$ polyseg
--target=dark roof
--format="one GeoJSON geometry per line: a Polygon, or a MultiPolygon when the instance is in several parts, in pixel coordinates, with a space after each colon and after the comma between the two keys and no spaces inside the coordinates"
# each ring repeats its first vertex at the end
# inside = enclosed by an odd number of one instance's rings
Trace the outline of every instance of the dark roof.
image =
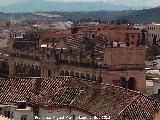
{"type": "Polygon", "coordinates": [[[16,103],[14,102],[19,101],[25,100],[38,105],[44,108],[52,107],[50,108],[68,106],[81,110],[94,116],[102,116],[106,115],[111,117],[112,120],[122,120],[126,119],[131,120],[150,120],[154,118],[155,113],[160,110],[160,106],[159,102],[150,97],[144,95],[140,93],[129,90],[116,86],[109,85],[86,81],[78,78],[66,77],[56,77],[52,78],[30,78],[4,79],[0,79],[0,104],[12,103],[16,103]]]}
{"type": "MultiPolygon", "coordinates": [[[[65,40],[65,42],[68,47],[68,48],[72,48],[73,52],[72,50],[73,55],[76,55],[73,53],[81,52],[81,56],[82,54],[83,58],[86,58],[90,55],[94,53],[94,56],[100,58],[98,57],[103,58],[103,54],[105,49],[104,49],[107,42],[106,43],[106,39],[105,39],[98,37],[97,38],[93,40],[95,44],[93,48],[91,49],[87,48],[85,44],[88,44],[86,43],[85,42],[86,38],[73,38],[65,40]]],[[[89,38],[88,40],[90,40],[89,38]]]]}
{"type": "Polygon", "coordinates": [[[160,102],[160,94],[155,94],[153,95],[149,96],[160,102]]]}

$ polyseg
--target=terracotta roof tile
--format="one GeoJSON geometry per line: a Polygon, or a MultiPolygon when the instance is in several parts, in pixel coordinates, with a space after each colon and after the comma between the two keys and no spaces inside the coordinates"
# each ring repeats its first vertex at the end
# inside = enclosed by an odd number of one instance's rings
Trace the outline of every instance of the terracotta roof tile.
{"type": "Polygon", "coordinates": [[[87,81],[84,81],[79,78],[63,77],[55,77],[53,78],[34,78],[0,79],[0,104],[12,103],[16,103],[14,102],[24,100],[29,101],[34,104],[36,104],[42,107],[53,107],[68,106],[83,110],[93,115],[100,117],[105,115],[110,116],[112,120],[122,120],[126,119],[133,120],[151,120],[154,116],[156,112],[160,110],[160,103],[151,98],[140,93],[132,91],[116,86],[101,84],[96,83],[87,81]]]}

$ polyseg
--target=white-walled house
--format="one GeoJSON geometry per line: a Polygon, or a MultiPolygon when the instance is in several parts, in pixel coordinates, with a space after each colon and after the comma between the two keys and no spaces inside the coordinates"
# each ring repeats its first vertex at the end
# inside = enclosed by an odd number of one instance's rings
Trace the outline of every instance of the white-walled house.
{"type": "Polygon", "coordinates": [[[156,38],[157,42],[160,38],[160,24],[156,23],[151,23],[153,24],[148,24],[147,26],[148,36],[148,40],[151,45],[153,43],[153,39],[156,35],[156,38]]]}
{"type": "Polygon", "coordinates": [[[80,78],[64,77],[55,77],[51,78],[22,78],[4,79],[0,79],[0,101],[1,107],[0,105],[1,114],[0,118],[15,120],[62,120],[60,119],[69,120],[94,120],[98,118],[101,120],[105,119],[108,120],[159,120],[160,114],[160,103],[152,98],[138,92],[133,91],[117,86],[107,85],[102,83],[85,80],[80,78]]]}
{"type": "Polygon", "coordinates": [[[45,119],[49,118],[47,119],[54,119],[61,118],[71,120],[78,120],[88,118],[86,119],[94,120],[94,116],[92,116],[84,112],[79,111],[74,109],[69,109],[65,108],[67,109],[62,108],[56,109],[49,109],[51,110],[40,108],[39,111],[39,116],[35,116],[35,118],[45,119]]]}
{"type": "MultiPolygon", "coordinates": [[[[0,106],[1,110],[0,113],[1,111],[1,117],[2,117],[14,120],[32,120],[33,118],[33,109],[32,108],[27,106],[24,108],[18,107],[15,105],[2,105],[0,106]]],[[[20,103],[22,102],[17,102],[20,103]]],[[[24,101],[23,103],[25,103],[24,101]]]]}

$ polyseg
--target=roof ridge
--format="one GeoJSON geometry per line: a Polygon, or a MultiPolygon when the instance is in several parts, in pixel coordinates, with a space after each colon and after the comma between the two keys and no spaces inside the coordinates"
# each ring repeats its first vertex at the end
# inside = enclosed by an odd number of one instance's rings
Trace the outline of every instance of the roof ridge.
{"type": "Polygon", "coordinates": [[[117,117],[120,116],[121,112],[122,114],[124,110],[128,107],[136,100],[137,100],[137,97],[138,99],[141,95],[141,93],[140,93],[129,103],[131,104],[129,104],[119,113],[117,117]]]}
{"type": "Polygon", "coordinates": [[[160,102],[157,100],[151,97],[139,92],[139,96],[138,94],[137,97],[132,100],[131,103],[126,106],[118,115],[119,117],[120,115],[120,114],[124,112],[125,108],[126,110],[127,108],[128,107],[136,100],[140,97],[142,96],[150,100],[153,100],[160,105],[160,102]]]}
{"type": "Polygon", "coordinates": [[[70,102],[69,106],[72,106],[72,104],[82,93],[86,90],[79,90],[79,94],[70,102]]]}
{"type": "Polygon", "coordinates": [[[102,85],[103,87],[103,85],[112,87],[117,88],[118,88],[128,91],[126,92],[130,92],[138,94],[143,94],[138,91],[136,91],[124,88],[120,86],[110,85],[112,84],[99,83],[102,85]]]}

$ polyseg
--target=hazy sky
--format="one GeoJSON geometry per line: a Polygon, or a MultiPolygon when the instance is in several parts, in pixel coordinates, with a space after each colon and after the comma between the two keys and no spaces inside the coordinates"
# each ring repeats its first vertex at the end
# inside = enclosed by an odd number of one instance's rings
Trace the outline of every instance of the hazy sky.
{"type": "MultiPolygon", "coordinates": [[[[82,1],[80,2],[84,1],[83,2],[87,1],[85,2],[90,2],[101,1],[110,3],[115,4],[125,5],[132,6],[159,6],[160,4],[160,0],[44,0],[47,1],[57,1],[68,2],[72,1],[77,2],[82,1]]],[[[11,4],[15,2],[22,1],[29,1],[27,0],[0,0],[0,5],[4,5],[11,4]]],[[[37,1],[39,0],[35,0],[37,1]]]]}

